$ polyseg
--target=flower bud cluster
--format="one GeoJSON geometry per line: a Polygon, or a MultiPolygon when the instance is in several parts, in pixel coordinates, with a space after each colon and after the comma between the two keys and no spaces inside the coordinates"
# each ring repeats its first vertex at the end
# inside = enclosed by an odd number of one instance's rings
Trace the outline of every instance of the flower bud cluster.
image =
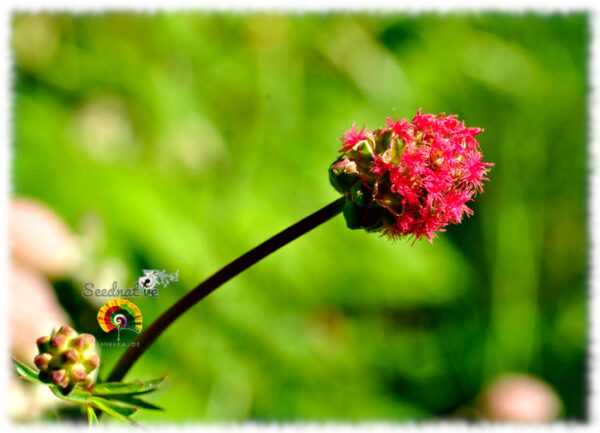
{"type": "Polygon", "coordinates": [[[100,360],[94,349],[96,339],[90,334],[79,334],[72,328],[68,326],[63,326],[57,331],[48,336],[44,336],[37,339],[36,343],[40,353],[34,358],[34,362],[40,371],[39,376],[40,380],[53,383],[62,389],[63,393],[68,394],[78,383],[87,389],[92,383],[91,373],[98,367],[100,360]]]}

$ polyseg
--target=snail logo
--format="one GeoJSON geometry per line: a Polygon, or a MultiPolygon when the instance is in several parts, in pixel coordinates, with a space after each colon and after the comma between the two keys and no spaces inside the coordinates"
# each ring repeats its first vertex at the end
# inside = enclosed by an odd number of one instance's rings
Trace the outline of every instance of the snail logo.
{"type": "Polygon", "coordinates": [[[158,270],[147,270],[145,269],[142,276],[138,280],[139,286],[145,289],[152,289],[156,287],[167,287],[169,283],[174,281],[178,281],[178,270],[172,274],[168,274],[165,270],[160,271],[158,270]]]}
{"type": "Polygon", "coordinates": [[[107,333],[117,328],[118,341],[120,341],[120,332],[123,330],[129,330],[139,334],[142,329],[142,315],[140,309],[130,301],[122,299],[114,299],[104,304],[99,310],[97,317],[98,322],[103,331],[107,333]]]}
{"type": "Polygon", "coordinates": [[[146,289],[152,289],[157,283],[158,282],[153,270],[144,270],[144,275],[139,278],[138,282],[140,286],[146,289]]]}

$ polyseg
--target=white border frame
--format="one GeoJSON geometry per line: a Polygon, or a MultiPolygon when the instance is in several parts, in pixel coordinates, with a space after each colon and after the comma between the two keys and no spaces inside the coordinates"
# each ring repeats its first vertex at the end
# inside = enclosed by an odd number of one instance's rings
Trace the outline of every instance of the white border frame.
{"type": "MultiPolygon", "coordinates": [[[[598,104],[598,79],[600,71],[600,41],[598,37],[600,4],[594,1],[540,0],[487,0],[478,2],[465,0],[428,0],[405,2],[390,0],[205,0],[201,1],[179,0],[62,0],[51,1],[31,0],[4,0],[0,6],[0,58],[3,64],[0,68],[0,111],[1,115],[0,156],[0,276],[2,283],[0,293],[0,316],[6,318],[8,305],[6,288],[8,263],[7,208],[11,192],[10,173],[12,162],[11,144],[12,130],[12,65],[10,45],[10,25],[12,12],[31,10],[67,11],[77,13],[117,10],[137,12],[185,9],[190,10],[238,10],[245,11],[274,10],[290,12],[325,11],[359,11],[454,12],[485,11],[554,13],[584,11],[590,12],[591,37],[588,81],[590,92],[588,97],[589,117],[589,199],[588,230],[590,246],[589,263],[589,295],[588,402],[589,423],[560,422],[545,426],[520,426],[508,424],[439,422],[391,424],[386,422],[353,424],[345,423],[272,423],[268,424],[250,423],[241,424],[153,425],[150,429],[163,428],[191,430],[201,429],[207,432],[238,432],[251,433],[269,431],[296,432],[323,431],[327,432],[358,431],[390,432],[400,430],[404,432],[464,431],[469,430],[520,431],[559,430],[596,431],[598,427],[600,377],[597,370],[599,354],[597,349],[599,304],[597,295],[598,287],[598,236],[600,185],[598,170],[600,159],[599,133],[600,115],[598,104]]],[[[0,358],[0,425],[3,430],[64,431],[78,428],[62,424],[18,426],[11,424],[6,412],[9,364],[9,349],[0,358]]],[[[8,324],[5,318],[4,326],[0,326],[0,342],[7,347],[8,324]]]]}

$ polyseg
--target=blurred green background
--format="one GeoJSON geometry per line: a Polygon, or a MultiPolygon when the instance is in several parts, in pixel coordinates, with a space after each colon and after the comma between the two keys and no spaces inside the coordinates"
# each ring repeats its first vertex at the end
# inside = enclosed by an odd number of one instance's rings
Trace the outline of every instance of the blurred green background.
{"type": "MultiPolygon", "coordinates": [[[[145,326],[189,289],[231,260],[278,231],[337,198],[327,179],[327,168],[337,155],[339,136],[355,122],[372,129],[383,125],[387,116],[412,118],[417,111],[456,113],[469,125],[486,129],[479,138],[486,161],[495,162],[485,193],[473,202],[474,216],[449,229],[434,242],[393,242],[365,232],[348,230],[341,215],[284,248],[218,290],[172,326],[130,372],[127,378],[144,379],[169,374],[168,385],[149,398],[167,411],[136,414],[138,421],[309,420],[403,420],[447,418],[468,411],[488,382],[506,372],[526,372],[544,380],[559,393],[565,419],[586,418],[586,289],[587,285],[586,182],[588,15],[555,15],[319,14],[116,13],[112,14],[15,14],[13,21],[14,85],[13,193],[38,199],[58,211],[86,247],[77,273],[53,283],[59,298],[77,328],[107,341],[94,319],[100,302],[81,297],[82,283],[92,281],[99,287],[131,287],[144,269],[179,270],[180,281],[160,290],[160,298],[131,299],[143,312],[145,326]]],[[[103,347],[101,376],[105,377],[123,349],[103,347]]]]}

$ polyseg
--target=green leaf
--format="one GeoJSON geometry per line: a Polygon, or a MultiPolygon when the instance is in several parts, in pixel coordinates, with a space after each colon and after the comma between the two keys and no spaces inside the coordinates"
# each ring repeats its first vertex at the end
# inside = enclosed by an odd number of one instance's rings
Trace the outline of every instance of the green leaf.
{"type": "Polygon", "coordinates": [[[92,405],[110,415],[116,418],[120,421],[127,424],[136,425],[134,421],[129,418],[130,416],[139,410],[139,408],[115,404],[115,403],[100,397],[94,396],[91,400],[92,405]]]}
{"type": "Polygon", "coordinates": [[[106,398],[112,401],[114,400],[129,404],[135,406],[146,409],[153,410],[157,410],[164,411],[164,409],[151,403],[141,399],[134,397],[130,395],[116,395],[112,396],[107,396],[106,398]]]}
{"type": "Polygon", "coordinates": [[[13,358],[13,363],[17,372],[19,375],[19,377],[27,381],[44,385],[48,385],[48,383],[41,381],[38,376],[38,373],[33,370],[29,367],[13,358]]]}
{"type": "Polygon", "coordinates": [[[92,398],[92,394],[88,391],[80,390],[76,389],[72,391],[67,395],[63,395],[61,391],[58,387],[54,385],[49,386],[54,395],[55,395],[63,400],[68,401],[74,403],[89,403],[92,398]]]}
{"type": "Polygon", "coordinates": [[[89,425],[91,427],[95,425],[98,425],[98,420],[93,407],[90,403],[86,407],[87,409],[87,413],[89,425]]]}
{"type": "Polygon", "coordinates": [[[101,395],[105,396],[109,395],[132,394],[140,394],[149,392],[155,390],[163,383],[167,376],[161,378],[143,382],[139,381],[127,383],[117,382],[108,382],[96,384],[93,390],[94,395],[101,395]]]}

